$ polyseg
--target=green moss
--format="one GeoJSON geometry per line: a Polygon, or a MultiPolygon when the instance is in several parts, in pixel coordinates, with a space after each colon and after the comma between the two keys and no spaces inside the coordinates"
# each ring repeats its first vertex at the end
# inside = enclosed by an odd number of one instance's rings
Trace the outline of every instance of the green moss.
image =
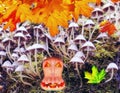
{"type": "Polygon", "coordinates": [[[108,43],[106,44],[107,43],[103,44],[98,43],[94,45],[96,46],[95,56],[97,58],[108,58],[106,57],[112,58],[116,55],[114,54],[118,51],[117,47],[116,49],[114,45],[109,43],[108,45],[108,43]]]}

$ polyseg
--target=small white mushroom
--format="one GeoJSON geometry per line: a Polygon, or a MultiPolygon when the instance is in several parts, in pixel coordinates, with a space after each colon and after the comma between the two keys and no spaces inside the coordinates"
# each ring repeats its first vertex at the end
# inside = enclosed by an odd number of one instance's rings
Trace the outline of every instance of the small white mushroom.
{"type": "Polygon", "coordinates": [[[110,3],[108,3],[104,5],[103,8],[104,12],[113,12],[115,9],[114,5],[110,3]]]}
{"type": "Polygon", "coordinates": [[[69,22],[71,23],[69,24],[67,32],[69,36],[69,40],[70,40],[74,39],[76,30],[78,30],[79,26],[78,24],[72,21],[73,22],[69,22]]]}
{"type": "Polygon", "coordinates": [[[24,26],[21,26],[17,28],[16,33],[20,33],[19,32],[25,35],[29,33],[28,32],[24,26]]]}
{"type": "Polygon", "coordinates": [[[84,25],[84,27],[89,28],[93,27],[95,24],[92,20],[90,20],[90,19],[86,21],[84,25]]]}
{"type": "Polygon", "coordinates": [[[109,38],[107,34],[108,33],[103,32],[105,33],[100,33],[97,37],[97,39],[102,39],[100,38],[108,39],[109,38]]]}
{"type": "Polygon", "coordinates": [[[103,10],[99,8],[95,8],[92,13],[92,17],[96,19],[97,19],[103,16],[104,11],[103,10]]]}
{"type": "Polygon", "coordinates": [[[27,56],[23,54],[24,55],[22,55],[18,58],[17,62],[23,62],[24,63],[29,62],[29,60],[27,56]]]}
{"type": "Polygon", "coordinates": [[[2,67],[7,68],[12,67],[12,65],[10,61],[5,61],[2,65],[2,67]]]}
{"type": "Polygon", "coordinates": [[[78,51],[74,56],[79,57],[83,60],[85,59],[85,56],[83,52],[82,51],[78,51]]]}
{"type": "Polygon", "coordinates": [[[16,40],[18,47],[19,51],[20,49],[20,47],[21,43],[25,42],[27,40],[24,34],[19,32],[20,33],[16,33],[13,38],[16,40]]]}
{"type": "Polygon", "coordinates": [[[57,37],[54,41],[53,43],[58,46],[65,44],[64,38],[60,37],[57,37]]]}
{"type": "Polygon", "coordinates": [[[26,51],[24,47],[17,47],[12,51],[14,52],[22,55],[22,53],[23,55],[26,51]]]}
{"type": "Polygon", "coordinates": [[[85,60],[88,58],[90,52],[97,50],[96,49],[96,48],[92,42],[90,41],[88,41],[84,43],[81,48],[82,50],[87,51],[86,57],[85,60]]]}
{"type": "Polygon", "coordinates": [[[109,82],[113,77],[115,69],[116,70],[118,70],[118,66],[114,63],[109,63],[109,64],[106,69],[106,72],[111,72],[111,75],[109,79],[105,81],[105,83],[109,82]]]}
{"type": "Polygon", "coordinates": [[[59,52],[60,55],[61,53],[61,52],[65,54],[66,49],[65,48],[65,40],[63,36],[58,35],[54,40],[52,44],[53,48],[58,52],[59,52]]]}
{"type": "Polygon", "coordinates": [[[77,46],[73,43],[74,44],[70,44],[69,48],[68,46],[68,51],[73,51],[77,52],[78,50],[77,46]]]}
{"type": "Polygon", "coordinates": [[[73,27],[78,28],[79,27],[77,23],[73,22],[71,22],[68,27],[71,28],[73,27]]]}
{"type": "Polygon", "coordinates": [[[74,40],[74,41],[76,44],[80,44],[80,45],[86,42],[86,41],[85,37],[81,34],[77,36],[74,40]]]}
{"type": "Polygon", "coordinates": [[[36,43],[39,43],[39,39],[41,35],[42,33],[43,35],[44,27],[41,25],[37,25],[39,26],[34,26],[34,35],[36,38],[36,43]]]}
{"type": "Polygon", "coordinates": [[[96,49],[93,43],[89,41],[88,41],[84,43],[81,48],[82,49],[85,51],[94,51],[96,49]]]}
{"type": "Polygon", "coordinates": [[[84,62],[80,57],[76,56],[74,56],[70,61],[70,62],[75,63],[85,64],[84,63],[84,62]]]}

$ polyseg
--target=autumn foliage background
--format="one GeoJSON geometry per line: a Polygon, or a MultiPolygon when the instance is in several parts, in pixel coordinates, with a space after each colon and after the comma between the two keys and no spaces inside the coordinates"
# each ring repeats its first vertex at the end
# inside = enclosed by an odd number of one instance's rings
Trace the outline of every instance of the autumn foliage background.
{"type": "Polygon", "coordinates": [[[98,5],[101,3],[101,0],[1,0],[0,3],[0,23],[7,22],[4,27],[4,29],[10,28],[10,31],[14,31],[16,28],[16,24],[22,22],[26,21],[26,20],[31,22],[34,23],[44,23],[49,29],[51,35],[54,36],[59,33],[58,32],[57,26],[60,25],[66,27],[67,27],[68,23],[68,20],[75,18],[76,21],[79,17],[79,15],[84,15],[82,16],[90,17],[92,12],[93,8],[88,5],[88,3],[92,2],[98,5]]]}

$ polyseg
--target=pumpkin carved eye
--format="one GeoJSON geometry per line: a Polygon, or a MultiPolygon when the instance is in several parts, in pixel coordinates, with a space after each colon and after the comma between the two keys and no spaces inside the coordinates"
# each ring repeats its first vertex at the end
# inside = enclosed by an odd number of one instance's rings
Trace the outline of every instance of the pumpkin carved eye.
{"type": "Polygon", "coordinates": [[[47,61],[44,66],[45,67],[50,67],[51,66],[47,61]]]}
{"type": "Polygon", "coordinates": [[[59,61],[56,65],[55,63],[55,67],[62,67],[62,66],[59,61]]]}

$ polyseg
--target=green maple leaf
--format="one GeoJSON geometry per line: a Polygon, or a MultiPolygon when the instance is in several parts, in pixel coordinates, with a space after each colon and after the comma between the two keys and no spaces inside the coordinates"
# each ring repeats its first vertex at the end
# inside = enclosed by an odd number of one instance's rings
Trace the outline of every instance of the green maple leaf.
{"type": "Polygon", "coordinates": [[[96,66],[92,66],[92,73],[86,72],[85,73],[85,78],[88,79],[88,83],[91,83],[96,84],[101,82],[104,78],[106,73],[104,69],[102,69],[99,73],[97,67],[96,66]]]}

